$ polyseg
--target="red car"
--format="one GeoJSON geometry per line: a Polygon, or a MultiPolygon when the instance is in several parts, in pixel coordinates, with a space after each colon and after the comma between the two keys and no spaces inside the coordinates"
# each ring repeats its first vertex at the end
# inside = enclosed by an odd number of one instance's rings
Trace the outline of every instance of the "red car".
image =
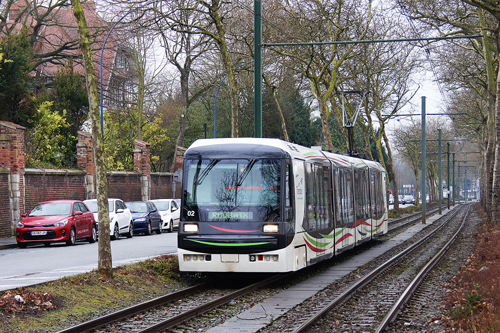
{"type": "Polygon", "coordinates": [[[17,244],[21,248],[26,248],[27,244],[42,243],[47,246],[54,242],[66,242],[67,245],[74,245],[77,239],[85,239],[91,243],[95,243],[97,236],[97,226],[93,214],[82,201],[74,200],[59,200],[38,203],[28,214],[22,214],[22,220],[17,224],[16,235],[17,244]]]}

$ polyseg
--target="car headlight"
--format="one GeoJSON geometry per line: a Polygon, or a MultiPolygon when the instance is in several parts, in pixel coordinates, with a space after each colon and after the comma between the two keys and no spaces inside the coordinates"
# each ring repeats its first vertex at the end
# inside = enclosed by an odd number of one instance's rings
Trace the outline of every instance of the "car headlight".
{"type": "Polygon", "coordinates": [[[17,228],[24,228],[24,224],[23,223],[19,221],[17,224],[17,228]]]}
{"type": "Polygon", "coordinates": [[[55,228],[56,227],[62,227],[67,225],[68,223],[68,219],[67,219],[54,223],[55,228]]]}
{"type": "Polygon", "coordinates": [[[133,221],[140,222],[145,222],[146,220],[146,218],[138,218],[133,221]]]}

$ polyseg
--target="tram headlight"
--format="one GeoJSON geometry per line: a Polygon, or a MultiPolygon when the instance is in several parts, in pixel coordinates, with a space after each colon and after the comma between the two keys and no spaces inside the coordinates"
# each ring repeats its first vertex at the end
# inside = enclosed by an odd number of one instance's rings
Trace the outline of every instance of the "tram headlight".
{"type": "Polygon", "coordinates": [[[263,226],[263,232],[266,233],[278,233],[279,229],[279,226],[275,224],[267,224],[263,226]]]}
{"type": "Polygon", "coordinates": [[[197,224],[184,224],[183,228],[184,232],[192,233],[196,233],[199,232],[199,228],[197,224]]]}

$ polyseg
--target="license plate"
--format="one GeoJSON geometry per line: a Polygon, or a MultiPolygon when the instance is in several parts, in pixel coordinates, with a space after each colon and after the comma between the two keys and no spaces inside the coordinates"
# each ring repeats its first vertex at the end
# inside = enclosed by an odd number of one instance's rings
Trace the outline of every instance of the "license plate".
{"type": "Polygon", "coordinates": [[[32,231],[31,234],[33,236],[47,235],[47,231],[32,231]]]}

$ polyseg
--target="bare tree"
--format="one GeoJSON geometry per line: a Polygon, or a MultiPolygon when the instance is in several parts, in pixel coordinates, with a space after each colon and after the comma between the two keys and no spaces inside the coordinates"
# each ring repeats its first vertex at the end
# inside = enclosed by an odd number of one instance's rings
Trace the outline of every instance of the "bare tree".
{"type": "Polygon", "coordinates": [[[101,124],[100,119],[98,91],[96,83],[92,53],[90,45],[89,33],[84,13],[79,0],[72,0],[73,9],[74,15],[77,21],[79,37],[85,68],[85,76],[88,92],[90,113],[92,124],[93,148],[94,159],[96,168],[97,197],[99,228],[98,253],[98,273],[110,277],[113,275],[112,266],[112,261],[110,241],[108,195],[107,178],[105,166],[104,149],[101,124]]]}

